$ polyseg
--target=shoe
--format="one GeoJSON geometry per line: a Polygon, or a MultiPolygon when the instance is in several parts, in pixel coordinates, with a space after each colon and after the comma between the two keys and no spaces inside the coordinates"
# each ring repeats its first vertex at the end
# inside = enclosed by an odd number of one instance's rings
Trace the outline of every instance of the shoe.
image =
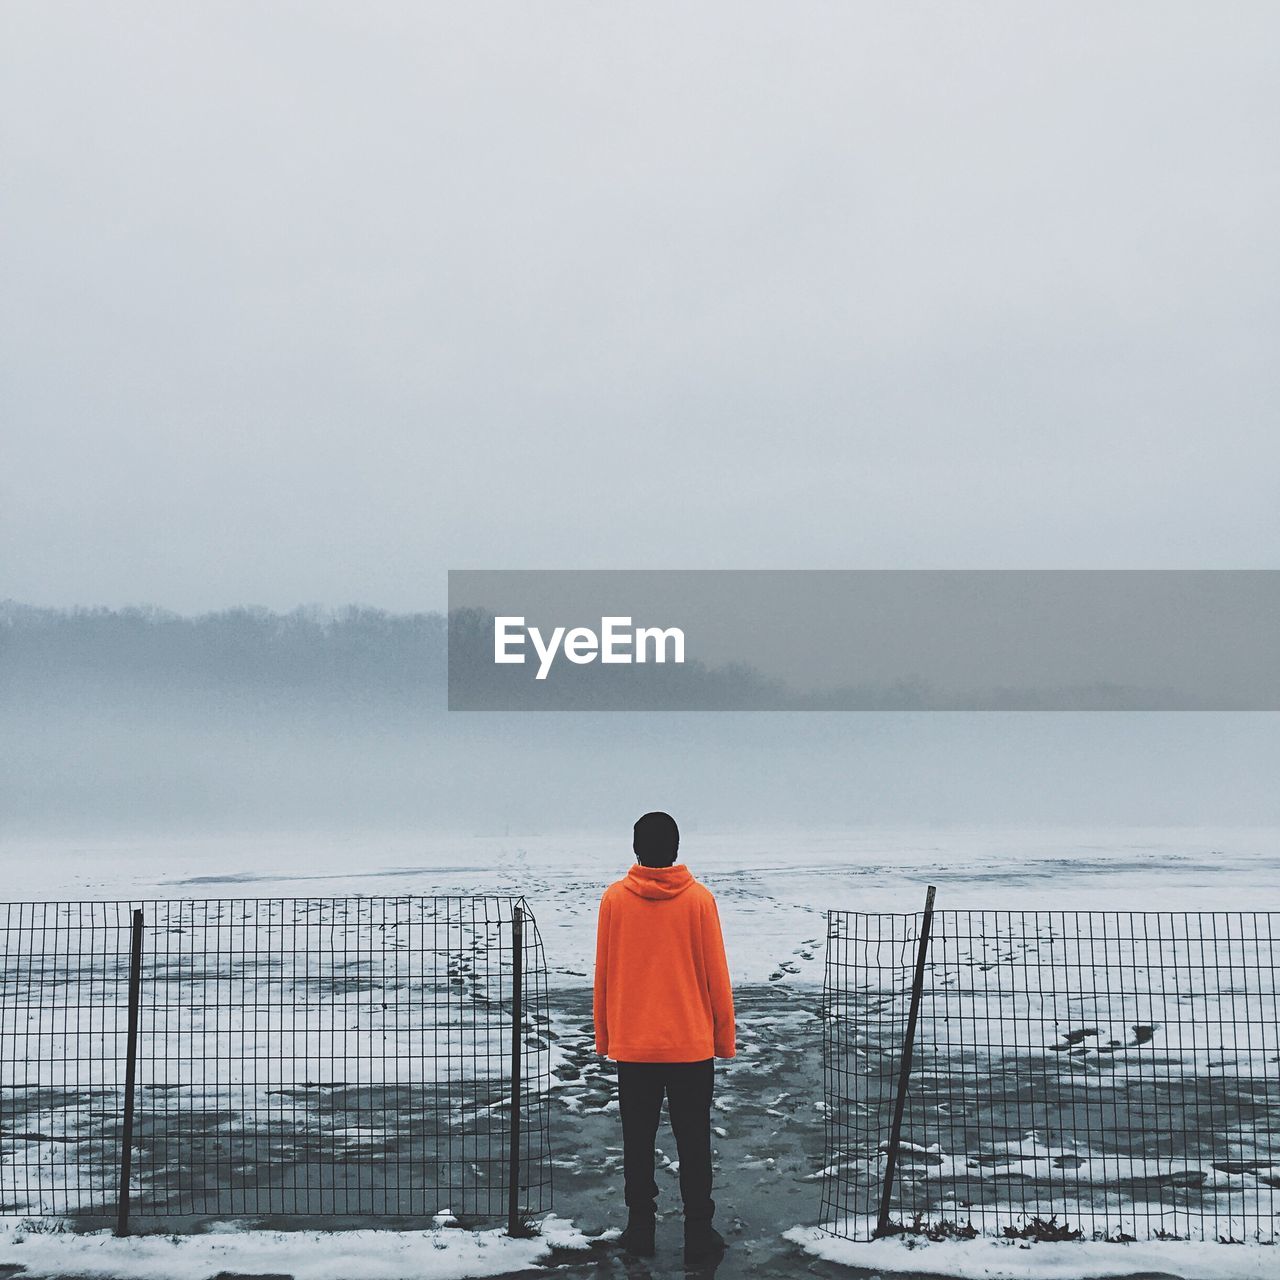
{"type": "Polygon", "coordinates": [[[684,1262],[689,1263],[700,1263],[718,1259],[727,1248],[726,1240],[708,1223],[686,1224],[684,1240],[684,1262]]]}
{"type": "Polygon", "coordinates": [[[618,1239],[619,1244],[625,1252],[633,1256],[644,1257],[652,1257],[656,1254],[655,1233],[655,1221],[651,1219],[629,1219],[627,1227],[623,1230],[618,1239]]]}

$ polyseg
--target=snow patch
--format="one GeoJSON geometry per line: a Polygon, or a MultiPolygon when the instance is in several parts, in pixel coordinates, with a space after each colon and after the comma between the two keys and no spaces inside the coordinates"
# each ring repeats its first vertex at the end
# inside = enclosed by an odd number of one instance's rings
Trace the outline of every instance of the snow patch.
{"type": "Polygon", "coordinates": [[[446,1226],[415,1232],[372,1230],[286,1232],[240,1229],[229,1223],[209,1234],[180,1236],[158,1235],[118,1238],[106,1232],[83,1234],[11,1224],[0,1225],[0,1266],[21,1266],[25,1278],[78,1276],[88,1280],[207,1280],[221,1272],[291,1275],[296,1280],[459,1280],[508,1274],[546,1263],[553,1250],[588,1250],[593,1243],[569,1221],[550,1214],[538,1223],[539,1235],[526,1239],[509,1238],[503,1229],[468,1231],[446,1226]]]}
{"type": "Polygon", "coordinates": [[[963,1241],[930,1242],[898,1237],[872,1241],[855,1241],[833,1236],[826,1227],[796,1226],[783,1233],[784,1238],[813,1255],[828,1262],[884,1273],[908,1273],[953,1277],[957,1280],[1079,1280],[1083,1277],[1115,1277],[1156,1274],[1198,1280],[1272,1280],[1280,1268],[1280,1248],[1261,1245],[1228,1245],[1199,1241],[1157,1241],[1122,1244],[1099,1242],[1037,1243],[986,1238],[963,1241]]]}

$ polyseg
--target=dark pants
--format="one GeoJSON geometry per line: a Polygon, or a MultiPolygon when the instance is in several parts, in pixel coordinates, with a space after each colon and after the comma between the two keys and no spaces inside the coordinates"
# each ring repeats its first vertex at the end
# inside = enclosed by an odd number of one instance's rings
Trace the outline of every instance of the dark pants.
{"type": "Polygon", "coordinates": [[[680,1185],[686,1223],[711,1222],[715,1207],[711,1194],[712,1182],[710,1128],[710,1109],[713,1090],[714,1058],[701,1061],[671,1063],[617,1062],[618,1092],[624,1143],[625,1201],[633,1217],[652,1217],[656,1214],[655,1143],[664,1093],[667,1097],[669,1117],[678,1152],[680,1185]]]}

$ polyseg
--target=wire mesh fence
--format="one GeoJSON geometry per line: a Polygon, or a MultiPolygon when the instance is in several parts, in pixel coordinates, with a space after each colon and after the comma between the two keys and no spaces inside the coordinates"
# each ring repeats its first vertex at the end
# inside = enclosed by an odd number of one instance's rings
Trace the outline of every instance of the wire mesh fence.
{"type": "Polygon", "coordinates": [[[837,1234],[857,1239],[906,1229],[934,1235],[1000,1234],[1047,1238],[1175,1238],[1277,1241],[1280,1209],[1280,1024],[1277,1017],[1276,915],[1263,913],[937,911],[926,916],[876,914],[830,912],[823,1014],[827,1126],[823,1212],[837,1234]],[[923,953],[916,1023],[896,1142],[894,1124],[917,963],[923,953]]]}
{"type": "Polygon", "coordinates": [[[550,1062],[545,959],[535,922],[521,898],[360,898],[10,904],[0,908],[0,1212],[25,1216],[114,1217],[122,1205],[139,1216],[419,1218],[447,1210],[460,1215],[515,1218],[550,1208],[549,1094],[550,1062]],[[140,911],[140,960],[134,975],[135,1080],[129,1081],[131,955],[140,911]]]}

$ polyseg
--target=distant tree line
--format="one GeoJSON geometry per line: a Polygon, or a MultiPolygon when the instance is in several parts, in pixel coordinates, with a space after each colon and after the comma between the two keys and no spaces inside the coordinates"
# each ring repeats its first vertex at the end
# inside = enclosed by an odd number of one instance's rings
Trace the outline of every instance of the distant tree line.
{"type": "MultiPolygon", "coordinates": [[[[247,702],[264,705],[359,704],[443,710],[448,693],[468,705],[587,710],[609,706],[620,668],[559,666],[546,682],[534,683],[528,667],[492,665],[493,615],[477,610],[399,614],[357,605],[338,609],[300,608],[284,613],[248,606],[188,617],[153,607],[55,609],[4,601],[0,603],[0,701],[34,704],[52,700],[110,701],[114,699],[247,702]],[[451,647],[456,651],[452,671],[447,658],[451,647]]],[[[930,688],[909,681],[804,693],[741,663],[712,666],[692,659],[683,665],[651,664],[622,669],[644,691],[639,703],[653,710],[786,709],[901,709],[945,705],[930,688]]]]}
{"type": "MultiPolygon", "coordinates": [[[[241,607],[189,617],[152,607],[54,609],[0,601],[0,697],[20,700],[172,697],[188,700],[212,697],[280,703],[303,701],[378,702],[443,707],[447,688],[450,635],[458,654],[453,673],[454,691],[502,692],[507,706],[514,688],[516,706],[593,709],[607,691],[601,669],[570,668],[545,684],[534,684],[527,668],[492,667],[492,616],[463,609],[449,619],[441,612],[399,614],[358,606],[329,610],[301,608],[284,614],[257,607],[241,607]]],[[[784,686],[740,664],[715,667],[692,661],[684,666],[641,666],[632,673],[645,687],[647,703],[657,709],[703,709],[796,704],[784,686]]]]}
{"type": "Polygon", "coordinates": [[[0,602],[0,691],[13,698],[110,689],[180,693],[240,693],[285,696],[305,693],[363,697],[383,695],[440,702],[445,682],[447,651],[446,621],[441,612],[398,614],[357,606],[335,610],[299,609],[283,614],[246,606],[189,618],[153,607],[52,609],[0,602]]]}

